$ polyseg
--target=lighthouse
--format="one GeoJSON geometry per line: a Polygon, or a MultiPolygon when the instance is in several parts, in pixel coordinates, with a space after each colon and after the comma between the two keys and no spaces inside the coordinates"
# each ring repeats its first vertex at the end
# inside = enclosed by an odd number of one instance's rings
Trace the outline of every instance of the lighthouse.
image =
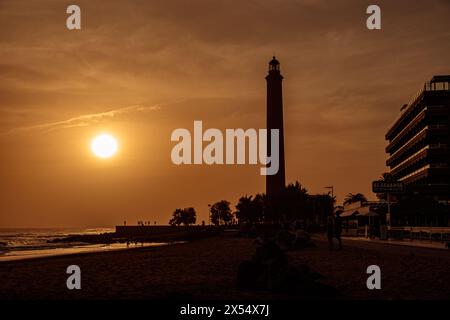
{"type": "Polygon", "coordinates": [[[283,115],[282,83],[283,77],[280,72],[280,62],[274,57],[269,63],[268,75],[266,76],[267,88],[267,151],[271,150],[271,137],[270,133],[272,129],[279,129],[279,169],[277,173],[273,175],[266,175],[266,194],[269,200],[275,200],[278,198],[285,186],[285,171],[284,148],[284,138],[283,115]]]}

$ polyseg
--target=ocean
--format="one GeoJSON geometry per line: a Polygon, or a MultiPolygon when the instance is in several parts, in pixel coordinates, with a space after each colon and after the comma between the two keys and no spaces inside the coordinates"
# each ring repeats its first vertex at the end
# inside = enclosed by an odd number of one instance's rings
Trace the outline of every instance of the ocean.
{"type": "MultiPolygon", "coordinates": [[[[130,247],[124,243],[102,244],[89,244],[77,242],[67,243],[48,243],[49,240],[66,237],[70,235],[99,234],[109,232],[114,232],[115,228],[89,228],[85,229],[67,228],[17,228],[19,229],[0,228],[0,262],[5,261],[18,260],[41,257],[79,253],[126,249],[130,247]]],[[[165,243],[145,243],[138,246],[158,246],[165,245],[165,243]]]]}

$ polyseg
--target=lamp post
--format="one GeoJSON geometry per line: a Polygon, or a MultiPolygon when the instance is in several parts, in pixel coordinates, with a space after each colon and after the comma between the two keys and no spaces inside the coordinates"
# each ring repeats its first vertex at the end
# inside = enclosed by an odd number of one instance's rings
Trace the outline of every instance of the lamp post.
{"type": "Polygon", "coordinates": [[[327,186],[323,188],[327,189],[331,189],[331,196],[333,200],[333,204],[334,202],[334,186],[327,186]]]}
{"type": "Polygon", "coordinates": [[[334,216],[334,208],[335,210],[334,203],[334,186],[330,185],[332,186],[326,186],[323,188],[327,189],[331,189],[331,199],[332,206],[331,210],[332,208],[331,216],[334,216]]]}
{"type": "Polygon", "coordinates": [[[209,226],[211,226],[211,213],[210,208],[211,210],[211,204],[208,204],[208,208],[209,208],[208,212],[209,220],[209,226]]]}

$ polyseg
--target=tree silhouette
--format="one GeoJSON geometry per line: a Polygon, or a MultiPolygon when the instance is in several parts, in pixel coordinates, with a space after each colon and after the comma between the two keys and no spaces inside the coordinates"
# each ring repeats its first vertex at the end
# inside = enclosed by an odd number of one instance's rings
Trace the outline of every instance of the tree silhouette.
{"type": "Polygon", "coordinates": [[[183,214],[183,224],[186,225],[195,224],[196,222],[196,212],[194,208],[192,207],[188,207],[190,208],[185,208],[183,214]]]}
{"type": "Polygon", "coordinates": [[[333,211],[333,199],[328,195],[309,195],[307,190],[297,181],[286,186],[281,193],[279,198],[270,200],[263,194],[258,194],[254,197],[248,195],[241,197],[236,205],[236,217],[240,223],[246,223],[252,225],[262,223],[271,223],[288,222],[296,220],[302,220],[306,224],[321,224],[333,211]]]}
{"type": "Polygon", "coordinates": [[[349,193],[348,193],[345,198],[343,203],[344,205],[349,204],[351,204],[357,202],[366,202],[368,201],[366,197],[361,193],[355,193],[357,194],[349,193]]]}
{"type": "Polygon", "coordinates": [[[240,198],[236,206],[236,217],[240,223],[246,223],[252,225],[262,223],[273,223],[302,221],[305,226],[314,225],[320,225],[325,223],[327,217],[333,213],[333,198],[329,195],[324,194],[318,195],[309,195],[307,189],[302,186],[297,180],[295,183],[288,184],[281,193],[279,197],[274,199],[268,199],[266,195],[262,194],[258,194],[254,197],[246,195],[240,198]]]}
{"type": "Polygon", "coordinates": [[[278,210],[282,215],[284,220],[291,221],[300,218],[304,218],[311,209],[309,205],[308,198],[308,192],[297,180],[295,183],[291,183],[286,186],[281,195],[280,200],[278,204],[278,210]]]}
{"type": "Polygon", "coordinates": [[[172,217],[169,222],[169,224],[173,226],[177,225],[177,226],[181,224],[182,222],[182,214],[183,210],[179,208],[178,208],[173,212],[172,217]]]}
{"type": "Polygon", "coordinates": [[[261,194],[257,194],[254,198],[251,196],[245,196],[241,197],[235,207],[236,207],[237,211],[235,213],[237,219],[240,222],[252,224],[257,224],[262,222],[264,217],[264,213],[266,204],[266,200],[265,195],[261,194]]]}
{"type": "Polygon", "coordinates": [[[219,225],[224,224],[226,225],[230,223],[233,217],[231,211],[230,206],[230,202],[229,202],[225,200],[220,200],[222,201],[217,202],[210,207],[210,211],[211,221],[214,225],[219,225]]]}
{"type": "Polygon", "coordinates": [[[169,224],[174,226],[178,226],[182,224],[186,225],[195,224],[196,220],[196,212],[194,208],[192,207],[188,207],[190,208],[186,208],[182,209],[178,208],[174,211],[171,219],[169,222],[169,224]]]}

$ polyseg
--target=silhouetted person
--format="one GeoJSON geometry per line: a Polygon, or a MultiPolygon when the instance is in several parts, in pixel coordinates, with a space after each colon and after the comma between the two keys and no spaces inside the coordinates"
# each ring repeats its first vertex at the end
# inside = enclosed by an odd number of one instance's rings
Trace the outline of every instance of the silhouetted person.
{"type": "Polygon", "coordinates": [[[327,219],[327,236],[329,244],[329,249],[331,250],[333,249],[333,245],[334,227],[334,220],[332,216],[330,214],[327,219]]]}
{"type": "Polygon", "coordinates": [[[338,241],[338,249],[341,250],[342,248],[342,242],[341,238],[342,228],[342,220],[340,216],[340,213],[337,213],[334,220],[334,230],[335,236],[338,241]]]}

